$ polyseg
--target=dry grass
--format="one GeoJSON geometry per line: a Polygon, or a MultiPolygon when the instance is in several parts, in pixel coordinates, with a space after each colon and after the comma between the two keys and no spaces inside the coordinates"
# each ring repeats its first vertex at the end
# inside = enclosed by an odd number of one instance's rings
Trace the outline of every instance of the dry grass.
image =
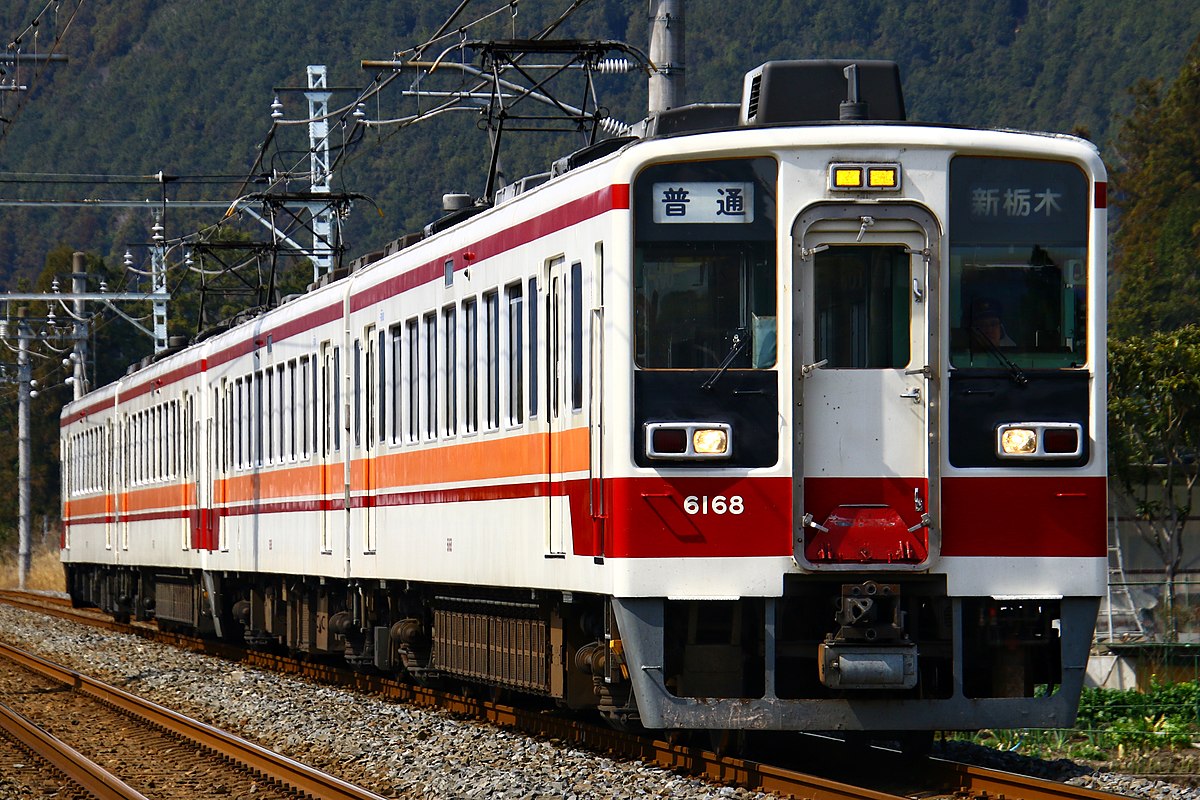
{"type": "MultiPolygon", "coordinates": [[[[36,548],[33,554],[31,566],[26,579],[26,588],[32,590],[65,591],[65,583],[63,570],[59,555],[59,550],[55,548],[50,549],[36,548]]],[[[0,588],[17,588],[19,584],[16,552],[0,552],[0,588]]]]}

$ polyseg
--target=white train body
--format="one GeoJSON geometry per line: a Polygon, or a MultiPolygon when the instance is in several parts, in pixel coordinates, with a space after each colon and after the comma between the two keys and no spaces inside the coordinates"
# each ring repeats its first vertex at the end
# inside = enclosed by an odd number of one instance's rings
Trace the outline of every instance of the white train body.
{"type": "Polygon", "coordinates": [[[330,652],[425,679],[451,675],[533,692],[659,728],[930,729],[1069,724],[1106,574],[1104,418],[1105,172],[1094,147],[1070,137],[879,122],[751,124],[744,104],[741,125],[643,138],[429,231],[420,239],[253,319],[147,365],[63,409],[64,561],[78,602],[292,649],[330,652]],[[985,312],[1007,310],[1016,348],[975,343],[985,312]]]}

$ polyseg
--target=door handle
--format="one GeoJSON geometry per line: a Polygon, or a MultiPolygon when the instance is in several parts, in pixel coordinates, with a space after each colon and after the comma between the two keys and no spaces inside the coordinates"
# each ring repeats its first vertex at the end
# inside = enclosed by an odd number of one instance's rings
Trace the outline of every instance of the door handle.
{"type": "Polygon", "coordinates": [[[828,359],[823,359],[814,363],[801,366],[801,374],[803,378],[808,378],[818,369],[824,366],[828,363],[828,359]]]}
{"type": "Polygon", "coordinates": [[[921,401],[921,391],[920,387],[912,387],[900,394],[900,397],[909,398],[913,400],[914,404],[919,404],[921,401]]]}

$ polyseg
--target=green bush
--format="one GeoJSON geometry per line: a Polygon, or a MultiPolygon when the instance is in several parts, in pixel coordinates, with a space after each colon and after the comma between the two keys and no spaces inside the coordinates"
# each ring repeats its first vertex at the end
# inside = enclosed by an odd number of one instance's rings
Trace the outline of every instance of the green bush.
{"type": "Polygon", "coordinates": [[[1076,729],[1095,745],[1104,748],[1128,745],[1143,747],[1186,747],[1200,732],[1200,681],[1165,684],[1154,680],[1148,691],[1125,690],[1085,689],[1081,698],[1076,729]]]}
{"type": "Polygon", "coordinates": [[[1124,748],[1145,749],[1187,747],[1200,737],[1200,680],[1178,683],[1160,683],[1155,679],[1148,691],[1127,690],[1083,689],[1075,728],[1070,730],[984,730],[967,737],[975,743],[1001,750],[1011,750],[1044,757],[1069,757],[1102,760],[1107,752],[1124,748]]]}

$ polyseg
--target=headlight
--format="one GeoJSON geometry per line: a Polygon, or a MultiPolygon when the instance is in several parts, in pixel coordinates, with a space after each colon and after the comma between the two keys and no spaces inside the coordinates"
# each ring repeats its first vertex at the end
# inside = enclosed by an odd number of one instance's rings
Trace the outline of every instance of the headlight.
{"type": "Polygon", "coordinates": [[[1077,458],[1083,455],[1083,443],[1082,426],[1077,423],[1053,422],[1023,422],[1001,424],[997,429],[997,455],[1001,458],[1037,458],[1042,459],[1077,458]]]}
{"type": "Polygon", "coordinates": [[[683,459],[692,460],[721,459],[730,457],[732,445],[730,425],[723,423],[697,422],[654,422],[645,424],[645,448],[646,456],[653,459],[683,459]]]}
{"type": "Polygon", "coordinates": [[[1037,431],[1027,428],[1009,428],[1001,433],[1001,454],[1006,455],[1023,455],[1036,453],[1038,442],[1037,431]]]}
{"type": "Polygon", "coordinates": [[[728,430],[719,428],[704,428],[694,430],[692,436],[693,450],[699,455],[722,456],[728,452],[728,430]]]}

